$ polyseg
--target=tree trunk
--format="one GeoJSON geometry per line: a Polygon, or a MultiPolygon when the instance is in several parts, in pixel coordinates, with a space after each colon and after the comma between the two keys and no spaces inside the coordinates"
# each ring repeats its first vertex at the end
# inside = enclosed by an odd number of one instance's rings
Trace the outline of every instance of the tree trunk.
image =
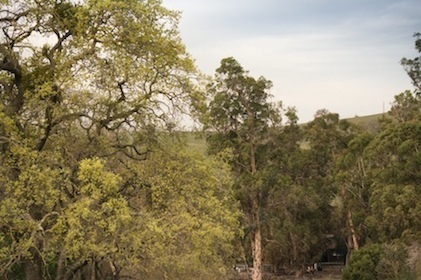
{"type": "MultiPolygon", "coordinates": [[[[347,238],[347,248],[348,250],[346,255],[345,262],[346,266],[348,264],[350,259],[351,259],[353,249],[354,250],[359,250],[358,236],[355,230],[355,227],[352,218],[352,213],[350,209],[346,209],[346,223],[348,227],[348,229],[350,233],[347,238]]],[[[347,190],[346,188],[343,184],[341,187],[341,193],[343,201],[346,201],[347,195],[347,190]]]]}
{"type": "MultiPolygon", "coordinates": [[[[85,260],[85,261],[74,264],[71,268],[67,270],[63,278],[64,279],[66,280],[75,279],[75,275],[78,274],[80,274],[81,269],[88,265],[88,261],[85,260]]],[[[79,278],[80,280],[80,277],[79,278]]]]}
{"type": "Polygon", "coordinates": [[[345,260],[345,265],[348,265],[350,260],[352,256],[352,252],[353,250],[352,245],[353,247],[352,242],[353,244],[352,239],[350,235],[347,238],[346,242],[347,248],[347,252],[345,260]]]}
{"type": "Polygon", "coordinates": [[[352,218],[352,212],[350,211],[349,210],[347,215],[348,219],[348,222],[352,238],[352,248],[358,251],[359,249],[358,237],[356,233],[352,218]]]}
{"type": "Polygon", "coordinates": [[[34,259],[25,261],[24,264],[25,280],[41,280],[43,279],[42,274],[42,261],[40,257],[38,254],[34,254],[33,258],[34,259]]]}
{"type": "Polygon", "coordinates": [[[299,262],[298,249],[296,239],[293,235],[292,231],[290,231],[289,234],[291,240],[292,248],[292,266],[295,272],[295,278],[299,278],[303,275],[303,271],[304,269],[303,264],[300,264],[299,262]]]}
{"type": "Polygon", "coordinates": [[[252,279],[255,280],[261,280],[262,278],[262,244],[261,227],[259,213],[258,200],[255,196],[253,199],[252,205],[253,219],[254,230],[252,240],[253,267],[252,279]]]}
{"type": "MultiPolygon", "coordinates": [[[[261,232],[260,209],[260,192],[257,187],[252,195],[252,222],[254,229],[252,239],[253,268],[252,279],[255,280],[262,280],[262,239],[261,232]]],[[[255,147],[253,143],[251,143],[250,156],[251,162],[251,174],[254,176],[257,172],[255,152],[255,147]]]]}

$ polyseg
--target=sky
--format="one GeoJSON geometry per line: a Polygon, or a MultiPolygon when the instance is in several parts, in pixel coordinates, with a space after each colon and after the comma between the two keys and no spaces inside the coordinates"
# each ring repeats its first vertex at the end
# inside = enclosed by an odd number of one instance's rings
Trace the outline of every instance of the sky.
{"type": "Polygon", "coordinates": [[[221,59],[232,56],[255,78],[263,76],[273,82],[271,93],[274,101],[282,101],[285,106],[296,107],[301,123],[312,120],[317,110],[325,109],[338,114],[343,118],[368,115],[380,113],[389,109],[394,96],[408,89],[413,89],[410,79],[400,64],[402,57],[413,58],[417,56],[413,34],[421,31],[421,0],[234,0],[164,0],[163,5],[168,8],[182,12],[179,27],[181,37],[188,51],[195,60],[198,68],[205,74],[214,75],[215,69],[219,67],[221,59]]]}

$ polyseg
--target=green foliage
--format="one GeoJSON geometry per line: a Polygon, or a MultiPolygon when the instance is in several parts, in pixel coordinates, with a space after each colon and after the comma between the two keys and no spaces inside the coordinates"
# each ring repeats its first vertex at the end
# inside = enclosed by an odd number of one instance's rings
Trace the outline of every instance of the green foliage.
{"type": "Polygon", "coordinates": [[[137,180],[148,182],[147,194],[134,193],[129,197],[123,196],[124,182],[121,176],[106,170],[105,162],[96,158],[81,161],[76,178],[76,196],[69,200],[58,184],[62,175],[61,184],[69,184],[66,173],[51,170],[38,152],[22,151],[19,167],[23,169],[18,180],[8,181],[12,184],[4,189],[6,196],[0,203],[0,220],[5,230],[0,236],[2,272],[15,276],[25,258],[31,258],[32,250],[36,248],[46,265],[44,272],[52,275],[65,274],[76,266],[92,262],[110,264],[117,270],[150,277],[166,277],[170,279],[212,279],[223,276],[232,262],[233,240],[241,235],[238,210],[231,187],[232,180],[228,163],[229,154],[221,154],[209,158],[199,152],[193,152],[167,144],[168,150],[152,152],[150,160],[135,164],[137,180]],[[64,253],[66,258],[66,266],[61,258],[64,253]],[[64,273],[58,269],[64,265],[64,273]]]}
{"type": "Polygon", "coordinates": [[[216,71],[217,75],[215,84],[210,87],[210,91],[214,94],[213,99],[210,104],[210,123],[213,128],[226,131],[230,130],[244,134],[239,137],[244,137],[244,141],[254,141],[250,138],[251,129],[256,134],[265,130],[270,122],[278,122],[278,116],[276,110],[268,100],[270,96],[268,92],[272,85],[272,83],[263,77],[255,79],[247,75],[247,73],[235,59],[231,57],[222,60],[221,65],[216,71]]]}
{"type": "MultiPolygon", "coordinates": [[[[148,160],[147,155],[157,148],[166,128],[173,129],[180,113],[194,106],[202,107],[203,94],[191,81],[197,74],[192,61],[180,39],[177,28],[179,14],[162,7],[161,1],[114,0],[100,1],[37,1],[1,1],[0,26],[4,32],[0,44],[0,276],[10,278],[23,274],[34,279],[70,279],[74,277],[105,279],[109,277],[116,279],[124,274],[132,277],[149,271],[148,261],[152,260],[155,271],[165,266],[165,256],[176,255],[171,246],[186,256],[178,265],[189,263],[189,256],[197,263],[196,275],[208,274],[215,265],[222,273],[226,265],[221,256],[229,255],[237,221],[236,206],[230,199],[230,180],[216,172],[226,173],[222,164],[214,162],[212,166],[202,166],[201,173],[213,169],[214,175],[189,180],[188,176],[194,176],[193,156],[183,159],[192,171],[176,171],[185,174],[168,192],[190,187],[188,203],[195,206],[182,208],[183,194],[164,196],[158,208],[150,208],[148,188],[146,183],[158,174],[156,169],[144,175],[139,169],[139,161],[148,160]],[[183,251],[178,240],[165,235],[166,228],[174,228],[170,233],[176,236],[177,228],[184,221],[188,222],[181,238],[196,240],[192,248],[200,248],[208,254],[202,258],[192,249],[183,251]],[[200,243],[193,226],[203,221],[204,230],[214,231],[207,241],[200,243]],[[166,206],[184,209],[179,218],[171,212],[161,212],[166,206]],[[212,217],[212,208],[219,209],[212,217]],[[165,241],[172,245],[166,248],[165,241]]],[[[176,177],[175,170],[167,170],[167,182],[159,183],[164,187],[176,177]]],[[[175,268],[166,277],[177,278],[175,268]]]]}
{"type": "MultiPolygon", "coordinates": [[[[367,211],[359,221],[365,225],[367,238],[384,245],[376,245],[355,253],[348,267],[344,273],[344,279],[415,279],[415,271],[408,266],[407,247],[400,242],[408,244],[419,241],[421,210],[418,203],[421,199],[420,182],[421,175],[419,167],[421,162],[420,153],[421,144],[419,135],[421,135],[420,124],[421,117],[419,89],[419,57],[413,60],[403,59],[402,63],[413,81],[416,88],[415,92],[406,91],[396,96],[390,112],[392,119],[382,122],[380,132],[375,135],[355,152],[351,144],[348,150],[352,156],[360,156],[360,166],[364,166],[365,187],[369,191],[365,193],[367,211]]],[[[419,38],[415,43],[419,51],[419,38]]],[[[356,172],[351,170],[351,174],[359,174],[356,172]]],[[[342,180],[347,178],[341,175],[342,180]]],[[[419,37],[419,33],[414,36],[419,37]]],[[[415,259],[420,258],[415,255],[415,259]]]]}
{"type": "Polygon", "coordinates": [[[421,98],[420,94],[412,93],[408,90],[395,96],[390,113],[397,121],[402,123],[410,121],[421,121],[421,114],[420,110],[421,102],[421,98]]]}
{"type": "Polygon", "coordinates": [[[370,213],[369,205],[372,193],[372,178],[367,174],[368,170],[368,165],[364,156],[365,149],[373,139],[373,135],[367,132],[357,134],[349,141],[347,149],[335,160],[335,170],[334,181],[338,188],[337,193],[331,204],[334,208],[334,212],[335,216],[334,221],[341,225],[340,230],[336,232],[348,241],[349,248],[353,248],[364,244],[367,237],[365,219],[370,213]],[[349,239],[353,234],[359,244],[352,244],[349,239]]]}
{"type": "Polygon", "coordinates": [[[343,279],[348,280],[353,279],[357,280],[372,279],[393,279],[400,280],[404,279],[409,280],[415,280],[416,278],[415,272],[408,266],[408,256],[407,247],[400,243],[385,244],[374,244],[366,247],[359,251],[355,252],[349,264],[345,269],[343,275],[343,279]]]}
{"type": "Polygon", "coordinates": [[[68,258],[79,261],[102,257],[118,259],[118,254],[123,252],[118,248],[124,244],[124,240],[129,234],[133,234],[130,230],[133,220],[132,214],[125,199],[117,192],[121,179],[116,175],[104,170],[103,164],[97,159],[85,160],[81,162],[78,177],[81,183],[80,192],[80,197],[77,202],[73,203],[60,217],[51,230],[55,235],[59,246],[62,246],[66,253],[68,258]]]}
{"type": "Polygon", "coordinates": [[[402,58],[401,63],[403,66],[408,75],[412,80],[413,84],[416,89],[417,96],[421,94],[421,34],[418,32],[414,34],[415,39],[416,37],[415,43],[415,47],[419,54],[419,56],[413,59],[402,58]]]}
{"type": "MultiPolygon", "coordinates": [[[[317,164],[318,157],[314,156],[312,150],[301,148],[300,143],[304,138],[306,131],[296,124],[293,114],[292,119],[274,136],[268,148],[271,163],[270,172],[266,177],[271,188],[269,190],[265,220],[265,234],[267,241],[265,245],[266,258],[278,267],[300,273],[303,263],[310,263],[318,261],[326,247],[327,240],[326,233],[329,229],[330,217],[329,197],[327,189],[329,185],[323,184],[323,177],[317,174],[316,168],[323,167],[317,164]]],[[[316,127],[312,126],[315,131],[319,131],[316,127]]]]}
{"type": "Polygon", "coordinates": [[[376,268],[378,275],[379,279],[409,280],[413,280],[417,279],[413,270],[409,267],[408,262],[408,247],[400,243],[394,243],[390,244],[383,244],[383,252],[380,260],[376,268]]]}
{"type": "Polygon", "coordinates": [[[256,79],[250,76],[233,57],[222,59],[220,67],[216,70],[215,81],[209,84],[209,90],[211,97],[206,126],[210,131],[208,138],[209,153],[214,154],[227,149],[231,150],[233,154],[231,164],[236,180],[235,184],[240,202],[245,215],[245,222],[248,229],[253,254],[254,270],[254,279],[258,279],[261,274],[262,256],[261,228],[262,226],[261,217],[265,211],[264,206],[267,196],[269,186],[265,177],[268,168],[267,160],[269,156],[265,147],[268,141],[271,129],[276,128],[280,123],[280,107],[267,101],[270,97],[268,92],[272,85],[271,82],[262,77],[256,79]]]}
{"type": "MultiPolygon", "coordinates": [[[[421,125],[418,112],[418,116],[416,115],[399,123],[390,123],[384,126],[383,130],[376,136],[367,148],[365,152],[370,164],[370,175],[373,179],[371,202],[371,207],[373,211],[372,217],[369,217],[367,221],[373,231],[373,238],[378,241],[389,241],[398,238],[413,239],[417,239],[421,228],[420,220],[421,214],[421,209],[418,202],[421,198],[421,194],[419,182],[421,175],[419,167],[421,162],[421,155],[420,151],[421,145],[420,139],[421,125]]],[[[396,107],[403,106],[408,106],[408,99],[399,99],[398,97],[396,107]]],[[[415,98],[412,103],[417,102],[415,98]]]]}
{"type": "Polygon", "coordinates": [[[0,223],[3,228],[0,240],[2,249],[0,255],[0,261],[1,265],[0,274],[12,268],[16,268],[15,264],[22,259],[30,257],[32,250],[40,248],[40,244],[49,228],[52,221],[57,217],[58,213],[56,210],[57,204],[63,198],[58,186],[66,181],[64,173],[57,169],[53,169],[49,164],[54,161],[54,154],[41,153],[20,147],[13,146],[11,150],[14,156],[13,158],[2,157],[5,161],[0,171],[2,175],[1,184],[1,191],[3,195],[0,201],[0,223]]]}
{"type": "Polygon", "coordinates": [[[238,206],[234,198],[230,168],[227,162],[229,159],[228,154],[220,154],[207,157],[199,152],[176,148],[175,150],[158,151],[152,154],[151,160],[141,164],[140,171],[143,178],[148,178],[150,201],[150,205],[154,219],[154,226],[159,235],[155,240],[155,250],[162,250],[148,265],[154,268],[144,273],[149,277],[170,277],[170,279],[215,279],[224,275],[227,271],[228,265],[233,263],[233,241],[241,235],[238,206]]]}
{"type": "Polygon", "coordinates": [[[265,250],[267,254],[266,258],[275,264],[293,271],[300,271],[303,263],[310,263],[318,261],[326,243],[325,230],[326,225],[329,220],[321,207],[323,202],[315,190],[294,184],[288,181],[279,182],[279,186],[271,191],[268,205],[267,222],[267,230],[266,235],[269,240],[265,246],[265,250]]]}
{"type": "MultiPolygon", "coordinates": [[[[52,135],[62,135],[63,131],[77,122],[86,132],[89,138],[101,138],[108,132],[119,132],[119,137],[107,136],[107,141],[113,141],[115,146],[127,148],[125,152],[135,156],[132,149],[133,141],[123,136],[129,126],[135,132],[150,135],[151,128],[172,126],[180,110],[186,110],[200,99],[201,94],[189,80],[195,73],[193,63],[179,39],[177,28],[178,14],[162,7],[159,1],[74,1],[19,1],[2,5],[3,15],[0,25],[6,33],[0,41],[0,64],[2,91],[1,113],[12,119],[19,133],[25,137],[25,144],[35,149],[42,150],[52,135]],[[49,38],[42,47],[34,44],[34,37],[49,38]],[[22,11],[15,13],[13,7],[22,7],[22,11]]],[[[1,136],[9,140],[11,131],[2,131],[1,136]]],[[[135,147],[140,154],[145,147],[135,147]]]]}
{"type": "Polygon", "coordinates": [[[343,280],[366,280],[379,279],[378,271],[376,269],[379,263],[383,249],[381,245],[375,244],[355,252],[349,264],[346,268],[343,273],[343,280]]]}

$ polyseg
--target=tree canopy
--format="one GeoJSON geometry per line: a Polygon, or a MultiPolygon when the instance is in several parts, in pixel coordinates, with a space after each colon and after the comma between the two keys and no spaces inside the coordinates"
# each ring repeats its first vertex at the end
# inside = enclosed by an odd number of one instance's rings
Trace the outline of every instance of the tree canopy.
{"type": "Polygon", "coordinates": [[[177,27],[179,14],[163,7],[160,1],[49,1],[18,0],[1,2],[0,21],[0,137],[0,276],[30,279],[101,279],[145,275],[175,279],[211,279],[225,272],[231,252],[232,239],[241,233],[237,224],[237,209],[230,190],[230,175],[222,156],[211,161],[189,153],[168,140],[180,114],[194,109],[202,97],[193,80],[197,74],[192,61],[180,39],[177,27]],[[170,260],[170,256],[177,256],[178,262],[170,260]],[[184,266],[188,263],[194,265],[188,269],[184,266]]]}

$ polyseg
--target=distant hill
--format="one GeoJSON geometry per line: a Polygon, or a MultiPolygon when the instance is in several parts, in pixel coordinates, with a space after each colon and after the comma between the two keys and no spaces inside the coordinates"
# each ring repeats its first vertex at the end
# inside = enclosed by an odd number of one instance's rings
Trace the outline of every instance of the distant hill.
{"type": "Polygon", "coordinates": [[[351,118],[345,118],[345,120],[355,124],[359,124],[376,123],[380,119],[383,117],[388,117],[388,113],[379,113],[381,114],[376,114],[364,116],[358,116],[351,118]]]}
{"type": "MultiPolygon", "coordinates": [[[[358,116],[351,118],[347,118],[343,119],[346,120],[353,124],[360,126],[368,131],[373,132],[379,131],[379,122],[383,117],[387,118],[391,117],[386,113],[379,113],[381,114],[376,114],[364,116],[358,116]]],[[[184,138],[186,142],[190,147],[192,149],[206,154],[206,141],[202,134],[197,132],[183,132],[184,138]]],[[[307,147],[305,143],[303,143],[303,147],[307,147]]],[[[308,123],[303,123],[299,125],[305,125],[308,123]]]]}
{"type": "Polygon", "coordinates": [[[352,117],[354,118],[349,118],[343,119],[348,121],[353,124],[358,125],[369,131],[374,132],[378,131],[379,129],[379,121],[383,118],[390,118],[389,114],[387,113],[379,113],[381,114],[376,114],[364,116],[358,117],[360,116],[352,117]]]}

